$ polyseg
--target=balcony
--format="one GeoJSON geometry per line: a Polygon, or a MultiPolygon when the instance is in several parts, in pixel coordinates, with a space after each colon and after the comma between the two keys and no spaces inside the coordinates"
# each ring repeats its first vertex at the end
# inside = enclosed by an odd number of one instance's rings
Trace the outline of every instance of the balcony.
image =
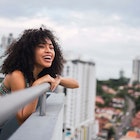
{"type": "MultiPolygon", "coordinates": [[[[12,135],[8,138],[10,140],[57,140],[61,140],[63,139],[63,135],[62,131],[63,127],[63,120],[64,100],[64,94],[62,93],[57,94],[55,93],[50,93],[50,96],[46,99],[45,97],[45,106],[43,105],[40,105],[43,107],[39,107],[36,112],[31,115],[12,135]],[[44,108],[46,108],[45,112],[44,113],[44,108]]],[[[45,89],[46,91],[46,83],[45,85],[41,85],[41,87],[35,87],[23,90],[24,91],[18,92],[17,93],[17,94],[11,94],[6,96],[8,97],[1,97],[0,100],[0,106],[2,106],[5,108],[0,108],[0,123],[1,123],[7,119],[6,117],[8,116],[8,119],[14,116],[12,115],[15,114],[19,108],[19,106],[23,106],[22,107],[26,104],[27,104],[27,99],[25,99],[21,98],[24,100],[22,101],[18,101],[16,98],[20,99],[19,97],[22,97],[23,94],[27,94],[23,96],[27,96],[28,93],[29,94],[33,96],[28,97],[28,102],[29,102],[35,98],[37,98],[34,96],[40,96],[40,93],[42,96],[45,89]],[[20,102],[20,105],[16,104],[16,102],[20,102]],[[16,107],[12,107],[12,106],[16,105],[16,107]],[[5,106],[4,103],[8,105],[5,106]],[[15,110],[12,109],[15,108],[15,110]],[[37,93],[38,95],[35,94],[37,93]],[[16,95],[18,96],[17,98],[16,95]]],[[[5,133],[4,131],[7,129],[3,129],[3,131],[1,134],[1,136],[5,133]]],[[[0,137],[1,140],[7,139],[7,138],[2,138],[0,137]]],[[[41,99],[41,104],[43,103],[44,98],[42,101],[41,99]]]]}

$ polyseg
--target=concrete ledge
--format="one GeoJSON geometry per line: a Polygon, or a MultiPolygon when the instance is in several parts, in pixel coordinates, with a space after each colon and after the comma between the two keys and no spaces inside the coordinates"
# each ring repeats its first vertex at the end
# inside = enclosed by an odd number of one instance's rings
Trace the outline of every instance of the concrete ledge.
{"type": "Polygon", "coordinates": [[[53,93],[52,92],[49,98],[47,98],[46,103],[47,101],[46,106],[47,110],[46,111],[46,116],[39,116],[39,111],[36,112],[31,115],[19,128],[9,139],[10,140],[47,140],[62,140],[62,136],[63,118],[64,98],[64,94],[62,93],[57,94],[53,93]]]}

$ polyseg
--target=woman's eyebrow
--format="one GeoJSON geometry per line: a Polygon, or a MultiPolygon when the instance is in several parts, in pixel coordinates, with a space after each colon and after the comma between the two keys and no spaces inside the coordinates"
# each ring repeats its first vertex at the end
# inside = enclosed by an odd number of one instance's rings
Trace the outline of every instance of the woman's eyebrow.
{"type": "Polygon", "coordinates": [[[45,44],[52,45],[53,43],[52,42],[48,43],[50,42],[46,42],[45,44]]]}

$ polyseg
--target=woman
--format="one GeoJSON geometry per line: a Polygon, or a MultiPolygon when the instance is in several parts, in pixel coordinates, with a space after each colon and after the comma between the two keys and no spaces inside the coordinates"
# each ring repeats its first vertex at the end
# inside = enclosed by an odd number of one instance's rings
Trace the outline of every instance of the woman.
{"type": "MultiPolygon", "coordinates": [[[[19,38],[13,42],[7,50],[6,53],[6,58],[2,66],[2,72],[6,75],[1,85],[0,90],[0,94],[3,95],[16,91],[24,89],[28,87],[35,86],[46,82],[50,84],[50,91],[54,91],[57,86],[61,85],[67,88],[78,88],[79,86],[77,81],[71,78],[67,78],[63,77],[60,76],[62,72],[63,66],[63,62],[64,62],[60,48],[55,36],[53,34],[50,30],[43,28],[39,28],[41,29],[29,29],[24,31],[20,38],[19,38]]],[[[38,102],[38,98],[27,105],[18,112],[16,116],[19,123],[22,124],[36,109],[37,104],[38,102]]]]}

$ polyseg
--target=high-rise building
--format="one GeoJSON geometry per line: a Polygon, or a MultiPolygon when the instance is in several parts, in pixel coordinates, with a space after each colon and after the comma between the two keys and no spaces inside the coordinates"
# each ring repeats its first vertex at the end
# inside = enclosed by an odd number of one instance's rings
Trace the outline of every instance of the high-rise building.
{"type": "Polygon", "coordinates": [[[136,57],[133,61],[133,65],[132,76],[131,80],[132,78],[132,82],[136,81],[139,82],[140,82],[140,56],[136,57]]]}
{"type": "Polygon", "coordinates": [[[3,35],[1,39],[0,50],[0,65],[2,65],[4,57],[1,57],[4,55],[4,51],[8,48],[11,43],[13,42],[14,38],[12,33],[10,33],[8,37],[4,36],[3,35]]]}
{"type": "MultiPolygon", "coordinates": [[[[0,48],[0,66],[1,66],[5,57],[1,57],[4,55],[4,49],[2,48],[0,48]]],[[[0,72],[1,72],[1,68],[0,67],[0,72]]],[[[0,73],[0,74],[1,74],[1,73],[0,73]]]]}
{"type": "Polygon", "coordinates": [[[124,71],[122,70],[120,70],[119,74],[120,78],[124,78],[124,71]]]}
{"type": "Polygon", "coordinates": [[[4,49],[6,49],[12,42],[14,40],[13,35],[11,32],[8,37],[4,36],[1,38],[1,47],[4,49]]]}
{"type": "Polygon", "coordinates": [[[95,64],[92,60],[88,60],[84,58],[76,56],[76,57],[71,55],[73,54],[67,54],[69,53],[68,51],[66,55],[66,52],[65,55],[66,61],[64,67],[63,75],[66,77],[72,77],[76,79],[79,83],[80,88],[76,89],[65,89],[64,91],[66,95],[65,109],[64,118],[64,140],[69,140],[74,139],[79,140],[83,140],[83,138],[86,140],[92,140],[94,132],[93,128],[95,128],[95,118],[95,106],[96,86],[96,79],[95,68],[95,64]]]}

